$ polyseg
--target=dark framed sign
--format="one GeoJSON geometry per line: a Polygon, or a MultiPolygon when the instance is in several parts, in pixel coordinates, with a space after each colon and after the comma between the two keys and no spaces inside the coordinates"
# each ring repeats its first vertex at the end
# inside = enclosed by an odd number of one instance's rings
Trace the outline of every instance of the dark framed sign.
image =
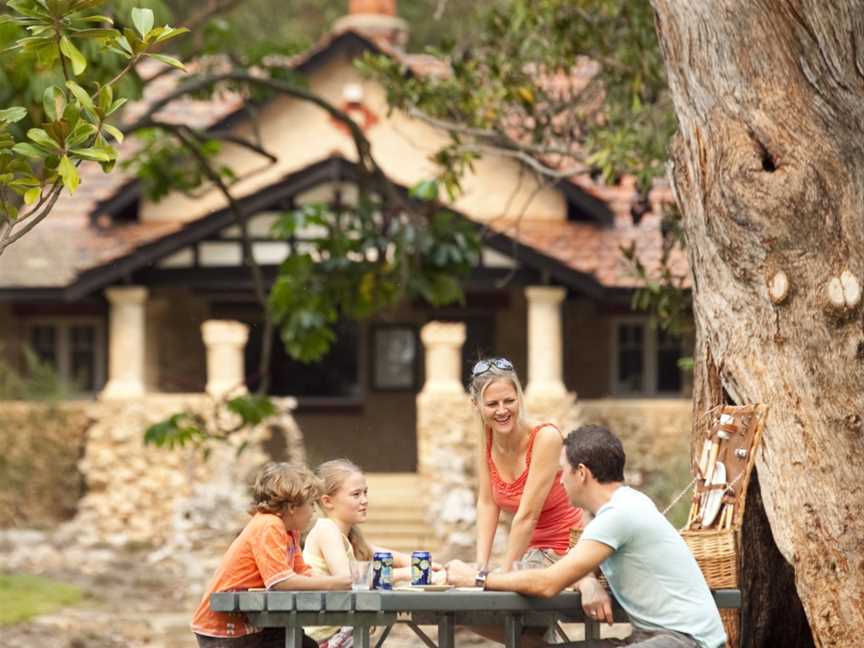
{"type": "Polygon", "coordinates": [[[401,391],[416,390],[418,381],[418,364],[420,348],[416,327],[412,325],[389,324],[373,326],[371,346],[371,389],[382,391],[401,391]]]}

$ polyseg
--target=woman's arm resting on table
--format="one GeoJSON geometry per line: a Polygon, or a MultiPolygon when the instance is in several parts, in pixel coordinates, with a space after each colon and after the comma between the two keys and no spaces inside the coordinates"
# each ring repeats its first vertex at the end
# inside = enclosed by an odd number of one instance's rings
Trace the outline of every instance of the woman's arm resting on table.
{"type": "Polygon", "coordinates": [[[559,468],[559,459],[562,443],[559,431],[551,426],[545,426],[538,431],[535,438],[529,472],[519,506],[512,522],[507,548],[504,559],[504,568],[510,570],[513,561],[519,560],[526,550],[538,521],[544,504],[553,485],[559,468]]]}

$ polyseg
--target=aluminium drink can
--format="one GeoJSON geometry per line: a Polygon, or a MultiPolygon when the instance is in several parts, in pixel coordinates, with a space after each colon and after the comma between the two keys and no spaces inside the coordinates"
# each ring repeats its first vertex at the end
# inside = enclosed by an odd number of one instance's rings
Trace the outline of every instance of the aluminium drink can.
{"type": "Polygon", "coordinates": [[[393,554],[390,552],[374,552],[373,557],[373,569],[371,589],[392,590],[393,586],[393,554]]]}
{"type": "Polygon", "coordinates": [[[427,551],[414,551],[411,557],[411,585],[432,585],[431,562],[431,554],[427,551]]]}

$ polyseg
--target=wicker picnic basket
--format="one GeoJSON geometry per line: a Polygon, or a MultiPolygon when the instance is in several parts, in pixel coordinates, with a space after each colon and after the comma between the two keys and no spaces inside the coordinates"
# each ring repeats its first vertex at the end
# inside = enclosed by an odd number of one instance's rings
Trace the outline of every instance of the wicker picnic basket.
{"type": "MultiPolygon", "coordinates": [[[[740,531],[744,515],[747,488],[755,461],[756,451],[760,443],[765,411],[765,405],[732,406],[722,405],[707,411],[697,424],[698,438],[704,438],[717,444],[720,449],[717,456],[727,468],[726,480],[732,490],[724,498],[724,502],[733,508],[725,526],[718,522],[718,528],[699,528],[698,519],[692,520],[680,531],[711,589],[738,588],[740,583],[740,531]],[[718,436],[718,429],[725,433],[718,436]]],[[[720,613],[728,638],[727,646],[736,647],[740,645],[740,610],[722,609],[720,613]]],[[[705,476],[697,469],[697,479],[693,495],[694,506],[706,491],[705,476]]],[[[700,460],[693,463],[699,467],[700,460]]]]}

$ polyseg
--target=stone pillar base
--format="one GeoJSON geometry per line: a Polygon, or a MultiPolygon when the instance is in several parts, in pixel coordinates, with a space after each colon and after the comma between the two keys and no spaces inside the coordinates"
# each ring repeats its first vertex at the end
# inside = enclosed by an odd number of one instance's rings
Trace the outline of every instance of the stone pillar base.
{"type": "Polygon", "coordinates": [[[426,504],[427,515],[436,547],[436,560],[460,559],[474,560],[476,509],[476,463],[478,455],[479,423],[468,396],[464,392],[460,394],[422,393],[417,398],[418,468],[426,504]]]}

